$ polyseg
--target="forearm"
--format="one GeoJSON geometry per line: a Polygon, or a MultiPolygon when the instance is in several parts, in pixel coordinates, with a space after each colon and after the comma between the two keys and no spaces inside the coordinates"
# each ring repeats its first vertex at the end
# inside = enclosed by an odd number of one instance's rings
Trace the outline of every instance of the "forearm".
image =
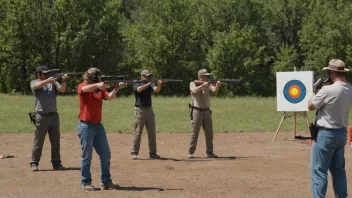
{"type": "Polygon", "coordinates": [[[66,87],[67,87],[66,81],[62,81],[62,83],[58,89],[56,89],[60,92],[65,92],[66,91],[66,87]]]}
{"type": "Polygon", "coordinates": [[[40,81],[39,81],[35,84],[34,89],[39,89],[46,85],[47,84],[51,82],[47,79],[46,80],[40,81]]]}
{"type": "Polygon", "coordinates": [[[192,93],[199,93],[204,86],[202,83],[201,85],[200,85],[196,87],[192,87],[191,90],[192,93]]]}
{"type": "Polygon", "coordinates": [[[163,84],[158,84],[154,91],[154,92],[159,93],[161,89],[161,85],[163,84]]]}
{"type": "Polygon", "coordinates": [[[148,83],[146,84],[145,84],[141,86],[137,87],[137,91],[138,93],[142,91],[151,85],[148,83]]]}
{"type": "Polygon", "coordinates": [[[113,100],[116,96],[116,95],[119,90],[120,89],[116,88],[114,90],[113,88],[113,92],[112,90],[105,99],[108,100],[113,100]]]}
{"type": "Polygon", "coordinates": [[[87,85],[82,87],[81,91],[84,92],[90,92],[95,90],[98,89],[98,83],[93,84],[87,85]]]}
{"type": "Polygon", "coordinates": [[[219,87],[221,86],[217,85],[215,87],[215,91],[214,88],[212,86],[212,90],[214,90],[213,93],[216,94],[218,93],[219,89],[219,87]]]}

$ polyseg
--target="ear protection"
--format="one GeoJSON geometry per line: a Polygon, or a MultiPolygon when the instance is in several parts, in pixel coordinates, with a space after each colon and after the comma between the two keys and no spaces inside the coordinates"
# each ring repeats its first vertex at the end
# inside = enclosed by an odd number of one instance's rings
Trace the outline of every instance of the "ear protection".
{"type": "Polygon", "coordinates": [[[96,83],[99,82],[98,76],[100,76],[103,74],[99,71],[101,70],[98,70],[94,73],[87,73],[87,78],[88,78],[90,82],[96,83]]]}

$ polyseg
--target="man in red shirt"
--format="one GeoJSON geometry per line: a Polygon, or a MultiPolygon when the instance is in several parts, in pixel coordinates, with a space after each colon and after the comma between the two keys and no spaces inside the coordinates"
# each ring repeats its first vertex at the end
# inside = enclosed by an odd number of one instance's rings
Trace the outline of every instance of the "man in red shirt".
{"type": "Polygon", "coordinates": [[[111,154],[105,130],[101,123],[102,117],[102,100],[111,100],[116,97],[116,95],[120,88],[125,87],[125,83],[121,83],[113,89],[110,93],[106,90],[110,86],[101,82],[101,73],[99,69],[95,68],[90,68],[83,75],[84,82],[78,85],[78,94],[80,106],[80,112],[78,117],[79,121],[78,126],[78,136],[79,136],[82,149],[81,172],[81,178],[82,188],[85,190],[93,190],[97,189],[91,184],[91,174],[90,170],[93,148],[93,146],[100,158],[100,184],[102,189],[115,189],[120,186],[112,184],[110,172],[110,162],[111,154]]]}

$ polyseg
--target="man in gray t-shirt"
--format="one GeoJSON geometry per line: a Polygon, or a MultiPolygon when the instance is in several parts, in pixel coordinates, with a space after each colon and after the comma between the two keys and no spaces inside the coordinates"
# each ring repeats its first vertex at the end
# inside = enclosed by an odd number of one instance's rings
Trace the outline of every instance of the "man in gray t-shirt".
{"type": "Polygon", "coordinates": [[[335,197],[347,197],[347,188],[344,153],[344,149],[347,139],[347,129],[349,117],[349,111],[352,104],[352,85],[346,81],[345,74],[350,71],[345,68],[345,64],[343,61],[336,59],[332,59],[329,63],[328,67],[324,67],[323,70],[328,70],[328,74],[333,84],[324,86],[308,102],[308,109],[313,110],[317,109],[316,125],[318,128],[318,133],[316,138],[313,142],[311,152],[311,185],[312,197],[316,198],[321,197],[325,197],[327,188],[327,180],[328,170],[330,170],[333,182],[332,181],[335,197]]]}
{"type": "Polygon", "coordinates": [[[35,105],[34,109],[35,115],[35,132],[33,146],[32,150],[31,169],[33,171],[38,171],[38,167],[42,152],[44,142],[47,131],[48,132],[51,144],[51,159],[52,165],[54,170],[63,170],[66,168],[61,164],[60,153],[60,129],[59,116],[57,112],[57,108],[56,101],[57,92],[66,92],[66,81],[70,76],[62,76],[62,85],[59,84],[54,77],[49,77],[50,70],[45,66],[38,66],[36,70],[37,79],[32,81],[31,81],[30,85],[34,96],[35,96],[35,105]]]}

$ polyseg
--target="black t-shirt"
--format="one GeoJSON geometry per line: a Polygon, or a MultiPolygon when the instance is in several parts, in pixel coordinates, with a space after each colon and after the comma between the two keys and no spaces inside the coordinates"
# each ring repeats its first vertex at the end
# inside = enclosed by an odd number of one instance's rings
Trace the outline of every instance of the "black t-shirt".
{"type": "Polygon", "coordinates": [[[143,85],[143,83],[137,83],[133,85],[133,90],[135,93],[135,105],[136,107],[141,106],[147,106],[151,107],[152,105],[152,101],[151,96],[154,91],[154,89],[156,86],[153,82],[150,86],[138,93],[137,90],[138,87],[143,85]]]}

